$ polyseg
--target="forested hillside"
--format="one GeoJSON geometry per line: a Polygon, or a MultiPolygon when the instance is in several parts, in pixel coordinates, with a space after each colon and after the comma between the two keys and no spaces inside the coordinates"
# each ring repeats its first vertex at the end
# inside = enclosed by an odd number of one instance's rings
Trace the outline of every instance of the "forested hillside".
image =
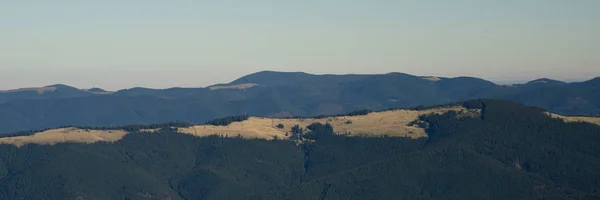
{"type": "Polygon", "coordinates": [[[600,144],[600,126],[586,123],[567,123],[544,114],[542,109],[527,107],[517,103],[495,100],[478,100],[465,103],[466,107],[483,109],[481,117],[461,117],[455,111],[441,115],[428,115],[415,122],[426,128],[429,137],[420,139],[396,137],[349,137],[332,134],[332,128],[326,124],[314,124],[303,128],[311,131],[299,136],[304,142],[284,140],[251,140],[239,138],[211,137],[202,138],[175,133],[174,129],[164,128],[158,133],[133,132],[116,143],[38,145],[28,145],[18,148],[11,145],[0,145],[0,199],[307,199],[600,199],[600,144]]]}

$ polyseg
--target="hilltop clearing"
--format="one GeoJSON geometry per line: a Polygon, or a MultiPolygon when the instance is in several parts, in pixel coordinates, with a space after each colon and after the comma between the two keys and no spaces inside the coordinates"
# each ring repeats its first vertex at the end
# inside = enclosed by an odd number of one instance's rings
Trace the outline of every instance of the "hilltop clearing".
{"type": "Polygon", "coordinates": [[[431,114],[443,114],[450,111],[460,112],[465,116],[479,116],[479,111],[474,109],[468,109],[458,106],[432,109],[418,111],[416,110],[393,110],[369,113],[365,115],[351,116],[343,116],[320,118],[291,118],[287,119],[277,118],[267,118],[251,117],[247,120],[240,122],[234,122],[226,126],[203,125],[186,128],[179,128],[179,132],[198,136],[221,135],[225,135],[229,137],[240,136],[246,138],[253,138],[272,139],[276,137],[280,139],[285,139],[289,137],[293,126],[297,125],[304,129],[308,126],[314,123],[331,124],[335,133],[342,135],[355,136],[381,136],[418,138],[427,137],[424,129],[410,123],[419,119],[420,116],[431,114]]]}
{"type": "MultiPolygon", "coordinates": [[[[426,134],[427,123],[421,121],[421,117],[433,114],[442,115],[449,113],[456,113],[458,118],[473,117],[480,117],[482,112],[478,109],[469,109],[462,106],[447,106],[420,110],[400,109],[366,113],[359,115],[352,115],[310,118],[277,118],[249,117],[242,121],[235,121],[223,126],[209,125],[198,125],[186,127],[170,127],[179,133],[202,137],[215,136],[230,137],[237,137],[247,139],[263,139],[270,140],[275,139],[286,140],[291,138],[293,126],[298,126],[304,134],[310,132],[307,127],[315,123],[330,124],[335,134],[353,137],[403,137],[415,139],[430,137],[426,134]]],[[[20,147],[26,144],[38,144],[79,143],[113,142],[121,140],[129,131],[122,130],[99,130],[75,128],[59,128],[36,133],[31,135],[0,138],[0,144],[12,144],[20,147]]],[[[565,122],[585,122],[600,125],[600,118],[573,116],[563,116],[551,113],[545,112],[546,115],[559,119],[565,122]]],[[[160,127],[159,128],[139,129],[139,132],[150,133],[160,132],[160,127]]]]}
{"type": "Polygon", "coordinates": [[[594,117],[576,116],[564,116],[552,113],[547,113],[549,112],[545,113],[551,116],[551,117],[561,119],[565,121],[566,122],[583,122],[595,124],[600,125],[600,118],[598,117],[594,117]]]}
{"type": "MultiPolygon", "coordinates": [[[[350,116],[339,116],[319,118],[271,118],[251,117],[244,121],[231,123],[225,126],[203,125],[179,128],[177,132],[202,137],[216,135],[228,137],[239,137],[249,139],[289,139],[292,131],[292,127],[297,125],[306,132],[308,126],[314,123],[329,124],[333,127],[335,133],[342,135],[351,136],[379,137],[381,136],[419,138],[428,137],[424,129],[412,123],[422,116],[432,114],[442,114],[452,111],[460,113],[464,116],[479,116],[479,110],[466,108],[459,106],[447,107],[423,110],[393,110],[369,113],[364,115],[350,116]]],[[[128,133],[124,130],[94,130],[75,128],[59,128],[45,131],[26,136],[0,138],[0,143],[20,146],[28,144],[86,143],[105,142],[114,142],[120,140],[128,133]]],[[[155,133],[160,129],[141,129],[140,132],[155,133]]]]}
{"type": "Polygon", "coordinates": [[[27,136],[18,136],[14,137],[0,138],[0,144],[12,144],[19,147],[28,144],[49,144],[51,145],[59,143],[84,143],[107,142],[114,142],[119,140],[123,138],[127,133],[123,130],[87,130],[76,128],[63,128],[57,129],[49,130],[37,133],[33,135],[27,136]]]}

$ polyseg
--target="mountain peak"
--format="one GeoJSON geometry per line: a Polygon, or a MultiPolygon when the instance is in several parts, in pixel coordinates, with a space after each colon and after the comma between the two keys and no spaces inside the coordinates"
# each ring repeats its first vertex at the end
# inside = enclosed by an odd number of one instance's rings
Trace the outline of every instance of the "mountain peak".
{"type": "Polygon", "coordinates": [[[111,91],[107,91],[105,90],[100,88],[94,87],[95,88],[81,90],[83,91],[98,95],[106,94],[110,94],[115,93],[111,91]]]}
{"type": "Polygon", "coordinates": [[[286,85],[309,80],[317,75],[308,74],[303,72],[287,72],[265,71],[261,71],[256,73],[250,74],[240,78],[228,84],[228,85],[251,84],[249,83],[255,84],[271,86],[282,85],[286,85]]]}
{"type": "Polygon", "coordinates": [[[47,86],[45,87],[37,87],[25,88],[13,89],[4,91],[0,91],[0,92],[7,93],[14,93],[31,92],[36,92],[41,95],[47,92],[52,92],[56,91],[57,87],[47,86]]]}
{"type": "Polygon", "coordinates": [[[91,92],[109,92],[103,89],[99,88],[94,87],[96,88],[87,89],[86,91],[91,92]]]}
{"type": "Polygon", "coordinates": [[[596,77],[596,78],[591,79],[587,81],[583,82],[584,83],[589,85],[600,86],[600,77],[596,77]]]}
{"type": "Polygon", "coordinates": [[[547,78],[541,78],[539,79],[535,79],[537,80],[530,81],[526,83],[527,85],[538,84],[551,84],[555,85],[560,84],[567,84],[564,82],[547,78]]]}
{"type": "Polygon", "coordinates": [[[597,78],[594,78],[588,81],[589,82],[600,82],[600,77],[595,77],[597,78]]]}
{"type": "Polygon", "coordinates": [[[58,89],[62,88],[65,89],[63,88],[78,89],[76,88],[68,85],[62,84],[52,84],[54,85],[49,85],[44,87],[53,87],[58,89]]]}

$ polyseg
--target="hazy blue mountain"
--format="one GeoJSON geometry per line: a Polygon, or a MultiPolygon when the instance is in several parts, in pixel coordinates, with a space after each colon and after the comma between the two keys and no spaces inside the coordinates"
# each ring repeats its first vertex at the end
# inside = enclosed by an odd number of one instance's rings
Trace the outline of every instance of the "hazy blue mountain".
{"type": "Polygon", "coordinates": [[[355,81],[372,76],[370,75],[315,75],[302,72],[286,72],[264,71],[254,73],[240,78],[228,84],[229,85],[233,85],[249,83],[253,83],[261,85],[270,86],[295,85],[306,83],[329,83],[338,84],[338,83],[355,81]]]}
{"type": "Polygon", "coordinates": [[[57,84],[36,88],[27,88],[19,89],[4,91],[0,91],[0,103],[22,100],[27,99],[48,99],[71,98],[82,97],[93,96],[95,92],[82,90],[73,87],[61,84],[57,84]]]}
{"type": "Polygon", "coordinates": [[[170,99],[175,98],[179,98],[193,96],[199,96],[206,95],[209,90],[205,88],[179,88],[159,89],[141,88],[137,87],[139,88],[135,88],[120,90],[114,93],[113,95],[118,96],[140,96],[157,97],[168,98],[170,99]]]}
{"type": "Polygon", "coordinates": [[[577,83],[561,84],[551,84],[545,87],[537,87],[533,89],[528,89],[518,93],[505,96],[502,99],[514,100],[529,105],[540,107],[558,113],[568,115],[577,115],[600,116],[600,78],[596,78],[591,80],[577,83]]]}
{"type": "Polygon", "coordinates": [[[596,88],[600,87],[600,77],[598,77],[581,83],[583,85],[588,86],[586,87],[596,88]]]}
{"type": "Polygon", "coordinates": [[[527,82],[526,85],[563,85],[568,84],[565,82],[556,80],[545,78],[540,78],[542,79],[538,79],[531,81],[527,82]]]}
{"type": "Polygon", "coordinates": [[[86,91],[94,93],[108,93],[111,91],[107,91],[103,89],[99,88],[89,88],[91,89],[87,89],[83,90],[86,91]]]}
{"type": "Polygon", "coordinates": [[[541,79],[518,85],[498,85],[482,79],[471,77],[446,78],[442,77],[422,77],[401,73],[376,74],[372,75],[315,75],[297,72],[281,72],[263,71],[240,78],[232,82],[217,86],[234,86],[242,84],[257,84],[256,86],[240,89],[223,87],[154,89],[144,88],[133,88],[100,95],[90,91],[85,91],[62,85],[51,86],[55,91],[46,90],[42,94],[37,90],[0,93],[0,133],[57,127],[62,125],[103,126],[133,124],[145,124],[178,121],[201,123],[210,119],[240,114],[250,114],[258,116],[306,116],[340,114],[362,109],[381,110],[391,108],[443,104],[480,98],[491,98],[513,100],[527,105],[540,107],[559,114],[600,116],[600,78],[578,83],[565,83],[548,79],[541,79]]]}

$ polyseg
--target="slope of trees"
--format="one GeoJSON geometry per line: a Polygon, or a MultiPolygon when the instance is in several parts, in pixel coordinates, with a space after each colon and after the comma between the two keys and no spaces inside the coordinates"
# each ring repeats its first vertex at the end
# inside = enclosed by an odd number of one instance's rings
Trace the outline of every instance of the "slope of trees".
{"type": "Polygon", "coordinates": [[[220,126],[226,126],[234,122],[241,122],[246,120],[250,117],[247,115],[242,115],[240,116],[233,116],[222,118],[211,120],[205,123],[209,125],[220,126]]]}
{"type": "Polygon", "coordinates": [[[163,129],[155,134],[132,132],[116,143],[38,145],[27,145],[20,148],[9,145],[0,145],[0,199],[254,199],[596,199],[600,198],[600,144],[600,126],[583,123],[567,123],[548,117],[536,109],[509,102],[490,100],[467,102],[469,106],[484,108],[480,118],[457,117],[456,113],[425,116],[420,119],[427,123],[429,138],[415,140],[407,138],[380,137],[376,138],[342,136],[333,134],[331,126],[327,124],[313,124],[307,127],[296,127],[299,137],[305,139],[302,144],[284,140],[251,140],[213,136],[202,138],[175,133],[170,129],[163,129]]]}

